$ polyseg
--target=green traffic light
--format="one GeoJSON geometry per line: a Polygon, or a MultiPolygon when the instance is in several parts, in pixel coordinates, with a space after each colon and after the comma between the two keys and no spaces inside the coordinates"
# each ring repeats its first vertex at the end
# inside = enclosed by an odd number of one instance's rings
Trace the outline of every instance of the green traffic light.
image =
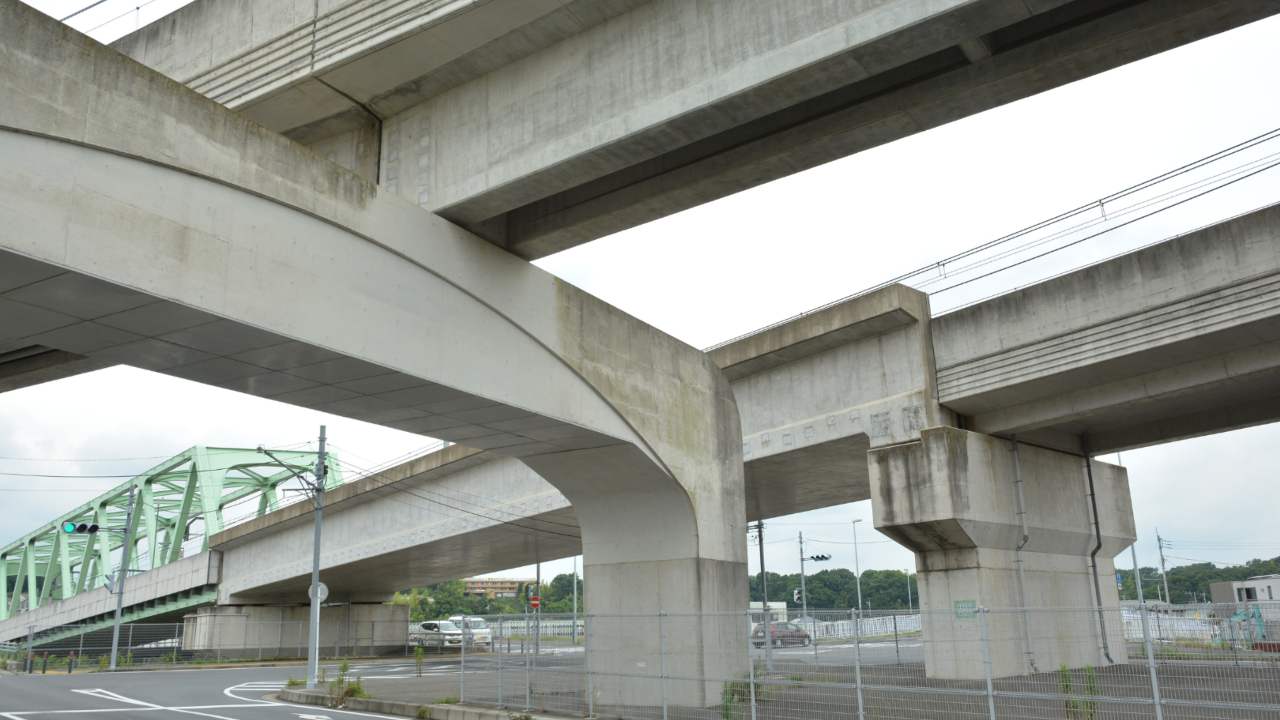
{"type": "Polygon", "coordinates": [[[62,525],[62,529],[64,533],[72,534],[76,532],[77,528],[77,524],[72,521],[65,521],[62,525]]]}

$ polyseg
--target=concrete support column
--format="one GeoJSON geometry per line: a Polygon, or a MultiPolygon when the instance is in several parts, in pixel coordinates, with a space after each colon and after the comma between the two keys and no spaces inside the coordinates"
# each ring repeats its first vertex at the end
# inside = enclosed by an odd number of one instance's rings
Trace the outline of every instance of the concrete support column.
{"type": "Polygon", "coordinates": [[[1126,470],[1094,460],[1091,475],[1082,456],[1022,445],[998,438],[948,427],[924,429],[920,441],[870,451],[869,470],[875,527],[914,551],[917,559],[927,675],[938,678],[976,679],[983,677],[980,628],[974,608],[990,607],[989,628],[993,674],[998,677],[1058,670],[1059,666],[1082,667],[1127,662],[1112,559],[1136,539],[1126,470]]]}

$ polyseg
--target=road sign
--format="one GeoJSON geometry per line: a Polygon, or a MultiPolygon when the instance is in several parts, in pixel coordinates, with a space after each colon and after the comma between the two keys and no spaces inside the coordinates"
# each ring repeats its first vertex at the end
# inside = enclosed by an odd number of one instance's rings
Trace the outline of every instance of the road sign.
{"type": "MultiPolygon", "coordinates": [[[[327,585],[322,582],[318,584],[319,590],[319,596],[318,601],[322,603],[327,599],[329,592],[327,585]]],[[[313,595],[314,585],[308,589],[308,597],[314,599],[314,593],[313,595]]]]}
{"type": "Polygon", "coordinates": [[[958,619],[971,619],[977,616],[977,604],[975,600],[957,600],[953,602],[954,615],[958,619]]]}
{"type": "Polygon", "coordinates": [[[535,609],[540,608],[541,600],[540,596],[535,595],[530,598],[530,606],[535,609]]]}

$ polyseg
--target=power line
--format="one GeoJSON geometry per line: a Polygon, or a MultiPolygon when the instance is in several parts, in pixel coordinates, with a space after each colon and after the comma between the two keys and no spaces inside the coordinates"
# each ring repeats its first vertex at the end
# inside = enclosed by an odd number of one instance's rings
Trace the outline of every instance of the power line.
{"type": "MultiPolygon", "coordinates": [[[[1018,239],[1057,223],[1114,202],[1164,181],[1169,180],[1280,137],[1280,128],[1276,128],[1165,172],[1096,200],[951,256],[899,275],[889,280],[713,345],[705,350],[710,351],[834,306],[852,299],[933,271],[945,270],[946,266],[978,253],[1018,239]]],[[[1272,164],[1187,199],[1077,241],[995,271],[934,291],[940,293],[1017,266],[1118,229],[1235,183],[1276,166],[1272,164]]]]}
{"type": "Polygon", "coordinates": [[[97,0],[89,4],[74,12],[59,19],[59,21],[64,23],[68,20],[81,14],[108,1],[109,0],[97,0]]]}

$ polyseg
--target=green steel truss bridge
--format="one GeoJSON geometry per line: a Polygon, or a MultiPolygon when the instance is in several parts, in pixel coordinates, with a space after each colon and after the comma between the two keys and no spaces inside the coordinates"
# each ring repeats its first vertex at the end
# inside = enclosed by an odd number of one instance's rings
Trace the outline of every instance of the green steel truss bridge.
{"type": "MultiPolygon", "coordinates": [[[[198,539],[201,552],[208,547],[209,537],[225,528],[229,508],[257,507],[247,516],[259,517],[281,506],[281,485],[295,478],[294,473],[312,473],[318,455],[314,452],[270,450],[280,463],[255,449],[196,446],[117,486],[0,549],[0,620],[105,585],[118,570],[124,542],[129,487],[135,491],[135,511],[132,522],[131,574],[154,569],[183,558],[183,547],[198,539]],[[67,533],[63,528],[66,523],[100,526],[96,533],[67,533]]],[[[340,464],[333,454],[327,454],[327,489],[343,483],[340,464]]]]}

